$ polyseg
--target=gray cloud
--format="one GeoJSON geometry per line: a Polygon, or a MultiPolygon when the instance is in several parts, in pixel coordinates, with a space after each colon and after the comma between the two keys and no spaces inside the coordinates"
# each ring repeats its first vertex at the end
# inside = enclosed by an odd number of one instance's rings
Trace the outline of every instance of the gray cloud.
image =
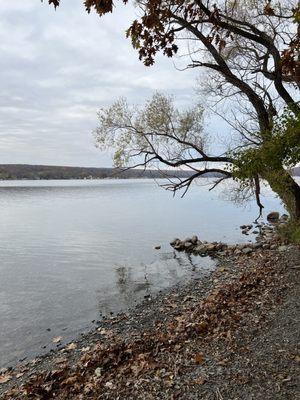
{"type": "Polygon", "coordinates": [[[0,163],[20,163],[53,164],[92,166],[111,166],[110,154],[99,152],[94,146],[91,132],[97,125],[96,112],[100,107],[108,105],[120,96],[125,96],[136,104],[141,103],[157,89],[173,94],[179,104],[187,104],[191,102],[195,80],[195,71],[178,72],[174,67],[172,61],[160,56],[155,66],[151,68],[144,67],[131,47],[130,41],[125,38],[125,31],[137,11],[129,7],[120,6],[113,15],[108,15],[101,19],[95,15],[86,14],[81,0],[65,0],[56,12],[48,6],[47,2],[41,3],[36,0],[25,0],[18,2],[0,2],[0,17],[2,23],[0,27],[0,151],[0,163]]]}

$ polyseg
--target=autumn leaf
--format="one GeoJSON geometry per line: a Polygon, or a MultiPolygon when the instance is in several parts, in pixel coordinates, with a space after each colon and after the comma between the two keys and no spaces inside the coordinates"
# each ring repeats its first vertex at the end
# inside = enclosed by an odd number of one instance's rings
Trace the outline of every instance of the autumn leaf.
{"type": "Polygon", "coordinates": [[[76,375],[74,375],[70,377],[63,381],[62,383],[66,385],[73,385],[77,382],[78,378],[76,375]]]}
{"type": "Polygon", "coordinates": [[[62,338],[62,336],[56,336],[58,337],[54,337],[52,340],[53,343],[57,343],[61,342],[62,338]]]}
{"type": "Polygon", "coordinates": [[[194,383],[198,385],[204,385],[202,384],[206,383],[206,379],[202,377],[200,378],[198,378],[194,380],[194,383]]]}
{"type": "Polygon", "coordinates": [[[295,357],[295,361],[298,363],[300,363],[300,355],[296,355],[295,357]]]}
{"type": "Polygon", "coordinates": [[[204,363],[205,359],[204,360],[204,355],[201,353],[197,353],[199,354],[196,354],[194,359],[196,364],[198,364],[199,365],[204,363]]]}
{"type": "Polygon", "coordinates": [[[12,377],[11,375],[2,375],[4,376],[0,376],[0,385],[9,382],[12,377]]]}
{"type": "Polygon", "coordinates": [[[75,350],[77,348],[77,344],[75,343],[71,343],[64,349],[69,350],[75,350]]]}

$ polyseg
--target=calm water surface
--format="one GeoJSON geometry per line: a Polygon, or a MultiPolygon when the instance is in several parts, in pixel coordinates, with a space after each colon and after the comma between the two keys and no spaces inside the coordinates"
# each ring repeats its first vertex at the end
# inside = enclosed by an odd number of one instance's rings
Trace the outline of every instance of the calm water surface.
{"type": "MultiPolygon", "coordinates": [[[[208,258],[192,257],[176,254],[168,244],[171,239],[196,234],[203,240],[237,242],[250,240],[240,234],[239,225],[252,222],[257,216],[257,207],[251,202],[244,208],[240,208],[220,197],[218,191],[208,192],[206,187],[196,184],[184,199],[163,190],[150,180],[104,180],[97,181],[0,181],[0,248],[1,252],[0,275],[0,366],[9,365],[22,358],[49,350],[53,336],[63,336],[65,341],[70,340],[78,333],[92,328],[92,320],[99,319],[102,315],[126,309],[133,306],[145,296],[188,279],[198,278],[213,267],[213,262],[208,258]],[[153,249],[158,244],[163,246],[159,252],[153,249]]],[[[277,200],[268,190],[264,199],[267,212],[274,209],[284,211],[277,200]]]]}

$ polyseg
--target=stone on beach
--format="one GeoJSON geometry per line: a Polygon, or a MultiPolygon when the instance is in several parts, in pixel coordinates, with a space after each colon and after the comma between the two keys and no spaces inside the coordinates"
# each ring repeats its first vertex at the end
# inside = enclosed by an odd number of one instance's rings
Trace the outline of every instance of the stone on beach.
{"type": "Polygon", "coordinates": [[[270,221],[278,221],[280,216],[279,212],[272,212],[267,215],[267,220],[270,221]]]}

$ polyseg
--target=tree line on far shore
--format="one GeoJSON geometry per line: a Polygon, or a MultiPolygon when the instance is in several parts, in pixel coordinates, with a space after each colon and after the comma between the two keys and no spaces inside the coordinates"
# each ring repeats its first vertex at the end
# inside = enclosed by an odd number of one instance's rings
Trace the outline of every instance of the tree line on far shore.
{"type": "Polygon", "coordinates": [[[31,165],[19,164],[8,164],[4,165],[0,165],[0,180],[15,180],[30,179],[35,180],[66,179],[103,179],[110,178],[120,179],[151,178],[156,179],[163,178],[176,178],[174,177],[184,178],[188,177],[191,173],[190,171],[170,170],[148,170],[138,169],[106,168],[81,167],[59,166],[31,165]]]}

